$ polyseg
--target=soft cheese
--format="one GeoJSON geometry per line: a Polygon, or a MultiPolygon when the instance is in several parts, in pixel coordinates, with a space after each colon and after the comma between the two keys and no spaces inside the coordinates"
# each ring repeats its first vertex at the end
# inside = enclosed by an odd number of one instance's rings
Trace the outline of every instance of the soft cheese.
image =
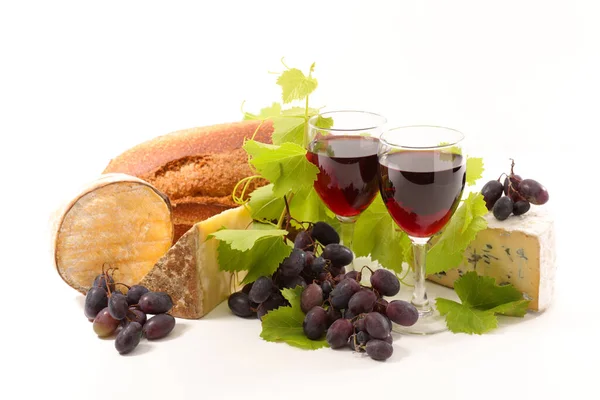
{"type": "Polygon", "coordinates": [[[455,280],[468,271],[475,271],[481,275],[494,277],[498,284],[509,283],[524,293],[527,298],[531,299],[530,310],[543,311],[549,306],[552,300],[554,289],[554,280],[556,267],[554,222],[551,213],[544,207],[533,206],[529,212],[521,216],[510,216],[506,221],[498,221],[491,212],[486,215],[488,228],[480,232],[465,253],[464,259],[461,266],[445,273],[429,276],[430,280],[452,288],[455,280]]]}
{"type": "Polygon", "coordinates": [[[172,311],[173,316],[181,318],[196,319],[203,317],[228,297],[232,291],[238,289],[234,284],[231,273],[220,271],[217,254],[217,247],[219,242],[215,239],[206,239],[209,235],[224,227],[230,229],[244,229],[249,226],[252,220],[246,208],[242,206],[223,212],[196,224],[179,239],[173,246],[156,264],[140,283],[154,291],[163,291],[170,294],[174,303],[172,311]]]}

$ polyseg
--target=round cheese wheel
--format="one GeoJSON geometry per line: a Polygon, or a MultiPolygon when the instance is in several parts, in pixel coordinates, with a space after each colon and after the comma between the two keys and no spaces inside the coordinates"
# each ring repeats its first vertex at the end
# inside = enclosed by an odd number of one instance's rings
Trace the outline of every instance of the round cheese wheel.
{"type": "MultiPolygon", "coordinates": [[[[113,276],[114,280],[129,286],[139,283],[171,246],[174,233],[171,205],[166,195],[148,183],[138,178],[124,174],[103,174],[89,184],[60,210],[54,224],[53,237],[54,260],[58,272],[64,281],[78,291],[85,294],[92,285],[94,278],[108,268],[114,268],[113,276]]],[[[126,292],[125,287],[116,288],[126,292]]]]}

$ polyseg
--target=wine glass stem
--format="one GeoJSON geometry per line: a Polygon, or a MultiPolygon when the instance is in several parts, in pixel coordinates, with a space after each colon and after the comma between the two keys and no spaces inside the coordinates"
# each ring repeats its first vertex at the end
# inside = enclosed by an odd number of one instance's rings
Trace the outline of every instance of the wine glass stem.
{"type": "MultiPolygon", "coordinates": [[[[348,217],[342,217],[338,216],[338,220],[340,221],[341,225],[341,244],[347,247],[354,253],[353,246],[354,230],[355,226],[356,218],[348,217]]],[[[347,272],[353,271],[355,270],[354,259],[350,264],[345,267],[347,272]]]]}
{"type": "Polygon", "coordinates": [[[427,295],[425,284],[426,274],[426,259],[428,238],[411,238],[413,243],[414,263],[414,272],[415,280],[412,298],[412,303],[418,310],[420,314],[426,314],[432,311],[427,295]]]}

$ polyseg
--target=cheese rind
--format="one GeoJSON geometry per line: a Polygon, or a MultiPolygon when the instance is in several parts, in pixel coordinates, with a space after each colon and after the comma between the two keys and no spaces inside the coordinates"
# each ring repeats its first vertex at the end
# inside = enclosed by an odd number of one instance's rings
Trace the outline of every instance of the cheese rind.
{"type": "Polygon", "coordinates": [[[118,282],[128,285],[136,284],[153,266],[156,261],[166,252],[172,242],[174,229],[171,214],[171,206],[167,197],[157,189],[141,179],[123,174],[106,174],[93,181],[88,183],[59,210],[53,221],[53,252],[56,269],[65,282],[80,292],[85,294],[91,286],[94,279],[105,268],[118,268],[113,274],[118,282]]]}
{"type": "Polygon", "coordinates": [[[458,278],[468,271],[475,271],[480,275],[495,277],[498,284],[510,283],[523,293],[525,297],[531,300],[529,308],[535,311],[542,311],[548,308],[552,302],[556,269],[555,234],[554,221],[549,211],[544,207],[535,206],[527,213],[521,216],[510,216],[506,221],[499,221],[489,212],[485,217],[488,223],[487,229],[480,231],[475,239],[466,250],[462,264],[457,268],[444,273],[428,276],[429,280],[451,287],[458,278]]]}
{"type": "Polygon", "coordinates": [[[171,312],[174,317],[189,319],[199,319],[208,313],[228,297],[231,293],[240,287],[234,282],[231,272],[220,271],[217,254],[217,247],[219,242],[215,239],[207,239],[209,235],[224,227],[230,229],[244,229],[250,225],[252,221],[248,210],[242,206],[223,212],[196,224],[179,239],[176,243],[156,264],[140,283],[153,291],[163,291],[169,293],[173,300],[174,306],[171,312]]]}

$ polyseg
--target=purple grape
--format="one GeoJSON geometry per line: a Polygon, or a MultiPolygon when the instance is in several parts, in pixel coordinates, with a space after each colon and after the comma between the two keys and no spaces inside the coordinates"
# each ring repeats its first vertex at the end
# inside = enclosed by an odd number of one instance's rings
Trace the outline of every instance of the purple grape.
{"type": "Polygon", "coordinates": [[[327,328],[327,323],[328,317],[326,312],[321,306],[317,306],[309,310],[304,319],[303,324],[303,330],[305,334],[308,338],[312,340],[316,340],[322,337],[325,332],[327,328]]]}
{"type": "Polygon", "coordinates": [[[272,279],[264,276],[262,276],[256,279],[248,295],[250,300],[255,303],[261,303],[265,301],[271,295],[273,288],[273,284],[272,279]]]}
{"type": "Polygon", "coordinates": [[[328,327],[327,325],[328,329],[330,325],[337,320],[342,318],[342,314],[341,311],[335,308],[330,306],[327,310],[328,320],[328,327]]]}
{"type": "Polygon", "coordinates": [[[525,214],[530,208],[530,204],[528,201],[524,200],[522,201],[518,201],[514,203],[513,210],[513,215],[517,216],[525,214]]]}
{"type": "Polygon", "coordinates": [[[120,331],[115,340],[115,347],[120,354],[125,354],[129,353],[135,349],[139,343],[141,339],[142,335],[142,325],[137,322],[130,322],[124,329],[120,331]]]}
{"type": "Polygon", "coordinates": [[[112,317],[118,320],[124,319],[127,315],[128,305],[126,297],[122,294],[113,292],[108,301],[108,308],[110,313],[112,317]]]}
{"type": "Polygon", "coordinates": [[[93,328],[96,334],[100,337],[106,337],[111,335],[115,332],[119,325],[120,321],[113,318],[110,314],[108,307],[104,307],[96,316],[93,321],[93,328]]]}
{"type": "Polygon", "coordinates": [[[348,342],[349,337],[353,334],[353,328],[352,324],[349,320],[343,319],[338,319],[331,325],[327,331],[326,339],[331,348],[334,349],[340,348],[345,346],[348,342]]]}
{"type": "Polygon", "coordinates": [[[356,293],[361,290],[359,283],[354,280],[350,279],[345,279],[338,283],[335,287],[330,294],[330,299],[331,305],[339,309],[345,309],[348,307],[348,303],[351,297],[356,293]]]}
{"type": "Polygon", "coordinates": [[[280,307],[288,306],[289,304],[285,298],[279,293],[273,293],[269,299],[259,305],[257,309],[257,314],[258,318],[262,320],[263,317],[271,311],[276,309],[280,307]]]}
{"type": "Polygon", "coordinates": [[[374,307],[373,311],[380,312],[378,313],[384,314],[386,313],[386,309],[389,303],[388,302],[388,301],[382,298],[379,298],[376,303],[374,307]]]}
{"type": "Polygon", "coordinates": [[[400,287],[400,283],[397,277],[393,273],[388,270],[384,269],[377,269],[371,276],[370,280],[372,287],[376,290],[383,296],[394,296],[399,293],[400,287]]]}
{"type": "Polygon", "coordinates": [[[495,180],[491,180],[485,184],[482,188],[481,193],[482,194],[488,210],[491,210],[496,201],[502,196],[503,189],[503,185],[499,181],[495,180]]]}
{"type": "Polygon", "coordinates": [[[149,289],[141,285],[134,285],[129,288],[126,297],[128,305],[133,305],[138,303],[142,295],[149,292],[149,289]]]}
{"type": "Polygon", "coordinates": [[[305,251],[306,256],[305,265],[302,272],[304,274],[307,276],[312,276],[313,273],[312,268],[312,263],[314,262],[315,258],[314,253],[311,251],[305,251]]]}
{"type": "Polygon", "coordinates": [[[311,272],[315,274],[319,274],[323,272],[325,267],[327,263],[325,259],[321,256],[315,258],[314,259],[311,265],[311,272]]]}
{"type": "MultiPolygon", "coordinates": [[[[93,282],[92,287],[96,287],[104,289],[104,291],[108,292],[108,290],[106,282],[106,278],[104,273],[97,275],[93,282]]],[[[108,275],[108,288],[109,286],[111,292],[115,290],[115,284],[114,280],[111,275],[105,274],[108,275]]]]}
{"type": "Polygon", "coordinates": [[[148,314],[159,314],[169,312],[173,306],[173,303],[171,298],[167,293],[163,292],[150,292],[143,294],[138,303],[141,310],[148,314]]]}
{"type": "Polygon", "coordinates": [[[303,250],[299,249],[293,249],[291,254],[285,259],[283,261],[279,267],[279,270],[282,275],[286,277],[289,277],[300,274],[304,268],[306,260],[306,254],[303,250]]]}
{"type": "Polygon", "coordinates": [[[366,327],[365,326],[365,320],[364,318],[360,318],[354,321],[354,327],[357,333],[358,332],[365,331],[366,327]]]}
{"type": "Polygon", "coordinates": [[[301,308],[304,313],[306,313],[314,307],[323,304],[323,292],[320,286],[316,283],[312,283],[306,287],[303,291],[301,295],[301,308]]]}
{"type": "Polygon", "coordinates": [[[168,314],[158,314],[149,319],[143,326],[143,333],[145,337],[149,340],[154,340],[162,338],[166,336],[174,329],[176,321],[174,317],[168,314]]]}
{"type": "Polygon", "coordinates": [[[253,283],[254,282],[252,282],[245,285],[244,286],[241,291],[242,292],[248,294],[249,294],[251,289],[252,289],[253,283]]]}
{"type": "Polygon", "coordinates": [[[305,288],[307,285],[305,280],[302,276],[298,275],[294,275],[296,276],[286,277],[281,277],[280,282],[281,282],[280,286],[282,287],[280,288],[289,288],[293,289],[297,287],[298,286],[305,288]]]}
{"type": "Polygon", "coordinates": [[[146,314],[143,311],[135,309],[129,309],[128,312],[128,318],[130,319],[125,319],[127,325],[130,322],[137,322],[141,324],[142,326],[146,323],[147,318],[146,314]]]}
{"type": "Polygon", "coordinates": [[[507,196],[503,196],[496,202],[493,208],[493,214],[495,218],[501,221],[506,220],[510,215],[513,211],[514,203],[511,198],[507,196]]]}
{"type": "Polygon", "coordinates": [[[294,248],[300,249],[306,251],[314,251],[314,242],[312,238],[310,233],[306,231],[302,231],[297,234],[295,239],[294,242],[294,248]]]}
{"type": "Polygon", "coordinates": [[[99,312],[103,309],[108,306],[108,299],[106,290],[100,287],[93,287],[89,289],[86,295],[84,307],[84,315],[89,319],[94,319],[99,312]]]}
{"type": "Polygon", "coordinates": [[[391,327],[388,321],[385,316],[379,313],[375,312],[371,312],[366,315],[365,320],[365,327],[368,334],[372,337],[376,339],[385,339],[389,335],[391,331],[391,327]]]}
{"type": "Polygon", "coordinates": [[[349,310],[347,308],[344,312],[344,319],[351,320],[353,319],[358,315],[349,310]]]}
{"type": "Polygon", "coordinates": [[[331,244],[326,245],[322,253],[323,258],[330,260],[333,266],[338,267],[343,267],[351,263],[354,257],[352,251],[347,247],[343,245],[334,243],[329,243],[331,244]]]}
{"type": "Polygon", "coordinates": [[[386,310],[386,314],[392,322],[402,326],[410,326],[414,325],[417,321],[419,317],[418,311],[414,305],[406,301],[400,300],[394,300],[388,304],[386,310]]]}
{"type": "Polygon", "coordinates": [[[326,280],[321,284],[321,286],[324,297],[328,297],[333,288],[330,282],[326,280]]]}
{"type": "Polygon", "coordinates": [[[383,340],[372,339],[367,342],[365,348],[367,353],[371,358],[375,360],[382,361],[386,360],[392,356],[393,352],[393,346],[383,340]]]}
{"type": "Polygon", "coordinates": [[[254,316],[255,312],[252,308],[252,303],[249,298],[247,293],[241,292],[237,292],[230,295],[228,299],[228,305],[231,311],[236,315],[243,318],[254,316]]]}
{"type": "Polygon", "coordinates": [[[339,235],[332,226],[324,222],[318,222],[313,225],[311,232],[312,237],[319,242],[324,246],[331,244],[338,244],[340,241],[340,237],[339,235]]]}
{"type": "Polygon", "coordinates": [[[362,289],[353,295],[350,299],[348,303],[348,309],[356,315],[363,313],[367,313],[372,311],[377,300],[377,296],[371,290],[367,289],[362,289]]]}
{"type": "Polygon", "coordinates": [[[549,194],[546,188],[540,183],[532,179],[525,179],[520,182],[518,189],[519,193],[530,203],[536,205],[542,205],[548,202],[549,198],[549,194]]]}
{"type": "Polygon", "coordinates": [[[371,339],[370,335],[365,331],[359,331],[356,337],[359,344],[364,345],[371,339]]]}

